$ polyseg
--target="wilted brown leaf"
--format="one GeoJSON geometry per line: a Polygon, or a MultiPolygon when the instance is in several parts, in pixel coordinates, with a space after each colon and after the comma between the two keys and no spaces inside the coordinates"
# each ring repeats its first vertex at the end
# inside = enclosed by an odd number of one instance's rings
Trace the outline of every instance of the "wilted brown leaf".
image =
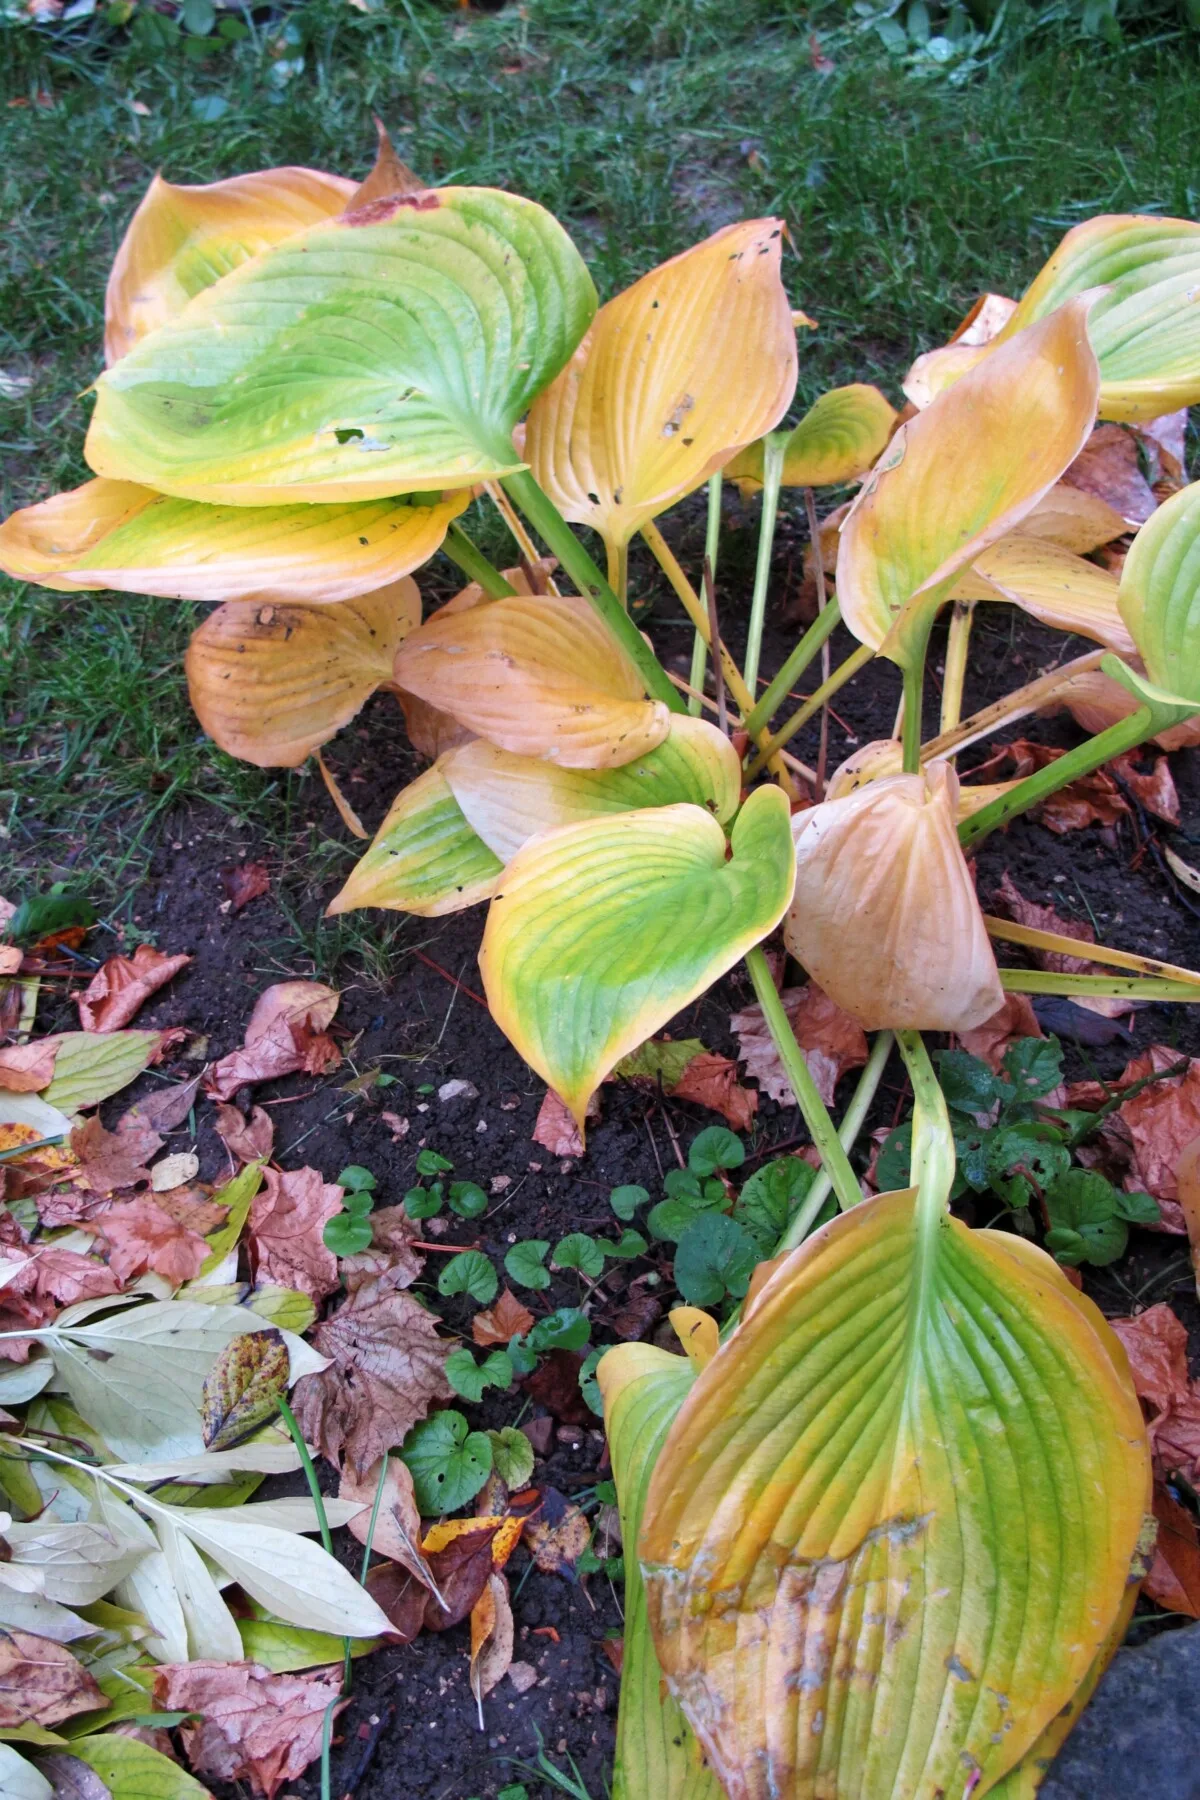
{"type": "Polygon", "coordinates": [[[378,1279],[381,1287],[391,1290],[409,1287],[423,1269],[425,1258],[412,1247],[421,1235],[419,1222],[409,1219],[402,1205],[377,1209],[369,1215],[372,1232],[371,1248],[340,1259],[340,1275],[348,1293],[352,1293],[366,1282],[378,1279]]]}
{"type": "Polygon", "coordinates": [[[38,1767],[53,1786],[53,1800],[112,1800],[112,1792],[100,1776],[81,1759],[64,1751],[54,1751],[38,1757],[38,1767]]]}
{"type": "Polygon", "coordinates": [[[195,1278],[209,1253],[205,1239],[174,1218],[149,1196],[140,1196],[128,1201],[117,1202],[87,1228],[100,1233],[109,1247],[108,1264],[122,1286],[150,1269],[177,1287],[195,1278]]]}
{"type": "Polygon", "coordinates": [[[1108,768],[1127,785],[1136,800],[1146,811],[1168,823],[1177,826],[1181,823],[1178,795],[1167,756],[1151,757],[1151,770],[1142,773],[1136,766],[1136,759],[1144,753],[1140,748],[1113,759],[1108,768]]]}
{"type": "Polygon", "coordinates": [[[1158,1526],[1153,1562],[1143,1584],[1143,1593],[1165,1609],[1200,1619],[1200,1538],[1194,1516],[1171,1495],[1161,1480],[1155,1480],[1152,1509],[1158,1526]]]}
{"type": "Polygon", "coordinates": [[[626,1341],[634,1341],[644,1337],[661,1316],[663,1304],[648,1294],[635,1294],[631,1292],[624,1304],[613,1313],[610,1322],[616,1337],[626,1341]]]}
{"type": "Polygon", "coordinates": [[[134,1017],[146,1000],[192,960],[188,954],[165,955],[145,943],[138,946],[131,958],[120,955],[109,958],[96,973],[85,992],[77,997],[82,1029],[94,1032],[109,1032],[123,1029],[134,1017]]]}
{"type": "MultiPolygon", "coordinates": [[[[832,1104],[837,1082],[846,1071],[865,1065],[868,1053],[867,1038],[860,1025],[830,999],[814,981],[804,986],[784,990],[780,996],[797,1041],[822,1099],[832,1104]]],[[[755,1004],[732,1017],[729,1024],[739,1043],[739,1058],[763,1091],[781,1104],[797,1104],[759,1005],[755,1004]]]]}
{"type": "Polygon", "coordinates": [[[164,1134],[176,1128],[187,1118],[194,1104],[204,1073],[202,1069],[197,1075],[185,1082],[165,1085],[130,1106],[122,1115],[118,1123],[118,1135],[124,1135],[135,1129],[147,1129],[164,1134]]]}
{"type": "MultiPolygon", "coordinates": [[[[1057,912],[1053,906],[1038,904],[1022,896],[1007,870],[994,896],[994,905],[999,915],[1029,928],[1076,939],[1084,943],[1095,943],[1095,932],[1089,923],[1065,917],[1057,912]]],[[[1084,957],[1035,949],[1029,952],[1039,968],[1059,973],[1087,973],[1095,970],[1096,964],[1084,957]]]]}
{"type": "Polygon", "coordinates": [[[520,1384],[531,1399],[544,1406],[561,1422],[583,1424],[593,1417],[580,1389],[579,1374],[584,1358],[575,1352],[556,1348],[543,1356],[537,1368],[520,1384]]]}
{"type": "MultiPolygon", "coordinates": [[[[19,1271],[8,1278],[0,1292],[0,1333],[39,1328],[51,1322],[59,1307],[119,1292],[116,1274],[100,1260],[49,1244],[27,1247],[9,1244],[0,1249],[0,1272],[7,1276],[14,1263],[19,1271]]],[[[9,1338],[0,1343],[0,1354],[10,1360],[25,1361],[33,1340],[9,1338]]]]}
{"type": "MultiPolygon", "coordinates": [[[[578,1126],[562,1100],[554,1090],[548,1088],[541,1104],[532,1134],[532,1141],[545,1148],[555,1157],[575,1157],[583,1154],[584,1144],[578,1126]]],[[[587,1115],[589,1123],[600,1116],[600,1102],[598,1094],[593,1094],[588,1102],[587,1115]]]]}
{"type": "MultiPolygon", "coordinates": [[[[1166,757],[1155,757],[1149,774],[1139,773],[1134,759],[1141,751],[1130,753],[1066,785],[1031,812],[1033,817],[1056,834],[1063,835],[1095,823],[1108,828],[1131,810],[1115,776],[1128,785],[1141,806],[1170,823],[1179,823],[1178,801],[1166,757]]],[[[1009,771],[1020,779],[1052,763],[1065,753],[1061,749],[1021,739],[998,747],[987,761],[971,772],[972,779],[993,778],[999,773],[1009,771]]]]}
{"type": "Polygon", "coordinates": [[[490,1308],[476,1314],[472,1322],[472,1334],[475,1344],[486,1347],[507,1344],[514,1335],[527,1333],[534,1325],[534,1316],[506,1286],[490,1308]]]}
{"type": "Polygon", "coordinates": [[[736,1131],[750,1130],[758,1103],[758,1094],[738,1084],[736,1065],[731,1059],[713,1052],[706,1051],[693,1058],[670,1093],[672,1097],[701,1105],[722,1115],[736,1131]]]}
{"type": "Polygon", "coordinates": [[[987,1062],[995,1073],[1001,1072],[1005,1052],[1016,1039],[1029,1037],[1040,1038],[1045,1036],[1034,1012],[1031,1000],[1025,994],[1007,994],[1002,1006],[978,1027],[958,1035],[963,1050],[987,1062]]]}
{"type": "Polygon", "coordinates": [[[226,1220],[229,1208],[215,1203],[209,1197],[209,1190],[200,1184],[186,1184],[156,1192],[152,1195],[156,1205],[170,1217],[201,1237],[206,1237],[226,1220]]]}
{"type": "Polygon", "coordinates": [[[470,1617],[470,1686],[479,1706],[507,1671],[512,1661],[514,1645],[514,1622],[505,1575],[492,1571],[472,1611],[470,1617]]]}
{"type": "Polygon", "coordinates": [[[1169,1475],[1181,1470],[1193,1481],[1200,1470],[1200,1385],[1189,1380],[1187,1362],[1187,1331],[1167,1303],[1157,1303],[1135,1317],[1110,1321],[1129,1357],[1135,1388],[1148,1411],[1148,1429],[1156,1471],[1169,1475]]]}
{"type": "Polygon", "coordinates": [[[300,1071],[319,1074],[339,1065],[340,1052],[324,1030],[336,1014],[339,998],[338,992],[320,983],[298,980],[272,985],[259,996],[246,1029],[244,1047],[217,1062],[208,1072],[207,1090],[216,1100],[228,1100],[239,1087],[300,1071]]]}
{"type": "Polygon", "coordinates": [[[25,1632],[0,1628],[0,1728],[12,1729],[28,1723],[48,1728],[81,1712],[103,1707],[107,1702],[101,1688],[66,1647],[54,1642],[25,1632]]]}
{"type": "Polygon", "coordinates": [[[79,1177],[86,1188],[97,1194],[108,1194],[150,1182],[147,1161],[163,1143],[157,1131],[141,1127],[110,1134],[104,1127],[97,1115],[93,1115],[72,1130],[69,1141],[70,1148],[79,1163],[79,1177]]]}
{"type": "MultiPolygon", "coordinates": [[[[421,1580],[426,1580],[427,1568],[421,1552],[421,1524],[415,1501],[412,1477],[407,1465],[398,1457],[389,1457],[371,1548],[377,1554],[401,1564],[421,1580]]],[[[365,1547],[382,1467],[378,1464],[361,1474],[349,1469],[342,1471],[338,1492],[339,1499],[361,1502],[364,1510],[348,1521],[347,1529],[365,1547]]]]}
{"type": "MultiPolygon", "coordinates": [[[[1178,1201],[1178,1167],[1184,1149],[1200,1135],[1200,1058],[1191,1058],[1181,1074],[1151,1083],[1117,1108],[1118,1115],[1131,1136],[1134,1159],[1125,1185],[1132,1191],[1144,1190],[1161,1201],[1178,1201]]],[[[1152,1073],[1177,1067],[1183,1059],[1179,1053],[1164,1045],[1155,1045],[1128,1064],[1117,1084],[1124,1088],[1152,1073]]]]}
{"type": "Polygon", "coordinates": [[[553,1487],[543,1489],[541,1511],[524,1524],[524,1540],[540,1570],[546,1573],[560,1574],[575,1580],[575,1564],[590,1542],[591,1533],[586,1515],[553,1487]]]}
{"type": "Polygon", "coordinates": [[[190,1763],[199,1774],[227,1781],[249,1780],[255,1793],[271,1800],[285,1780],[297,1778],[319,1754],[325,1712],[340,1696],[341,1670],[325,1669],[302,1675],[274,1674],[254,1663],[196,1662],[162,1666],[155,1673],[154,1700],[159,1709],[200,1714],[200,1721],[182,1726],[181,1739],[190,1763]]]}
{"type": "Polygon", "coordinates": [[[258,1283],[295,1288],[319,1301],[338,1286],[337,1257],[322,1243],[323,1226],[341,1210],[343,1191],[338,1185],[325,1183],[320,1172],[309,1167],[285,1172],[269,1167],[263,1169],[263,1185],[252,1201],[247,1229],[258,1283]]]}
{"type": "Polygon", "coordinates": [[[1101,424],[1094,429],[1086,445],[1061,478],[1064,484],[1095,495],[1119,513],[1130,526],[1144,524],[1156,509],[1158,502],[1141,469],[1137,433],[1119,424],[1101,424]]]}
{"type": "Polygon", "coordinates": [[[247,1119],[233,1104],[217,1104],[215,1125],[217,1132],[233,1156],[242,1164],[258,1160],[267,1161],[273,1153],[274,1127],[270,1115],[260,1106],[255,1105],[247,1119]]]}
{"type": "Polygon", "coordinates": [[[233,1448],[278,1415],[280,1398],[286,1394],[289,1374],[289,1352],[284,1338],[276,1328],[244,1333],[231,1340],[219,1354],[203,1381],[201,1408],[202,1426],[205,1448],[216,1451],[233,1448]]]}
{"type": "Polygon", "coordinates": [[[371,1467],[390,1449],[399,1446],[413,1425],[426,1415],[433,1401],[451,1399],[452,1391],[443,1370],[450,1346],[436,1337],[437,1319],[414,1299],[381,1276],[364,1281],[332,1315],[316,1327],[310,1337],[316,1351],[332,1360],[329,1369],[298,1381],[293,1396],[294,1412],[307,1439],[340,1468],[344,1462],[360,1473],[371,1467]]]}
{"type": "Polygon", "coordinates": [[[21,1045],[16,1045],[0,1048],[0,1089],[12,1092],[36,1092],[50,1084],[60,1040],[52,1037],[21,1045]]]}
{"type": "Polygon", "coordinates": [[[270,885],[270,878],[265,865],[255,862],[244,862],[222,870],[220,875],[221,883],[232,910],[236,914],[252,900],[268,892],[270,885]]]}
{"type": "Polygon", "coordinates": [[[1198,1294],[1200,1297],[1200,1135],[1183,1148],[1176,1166],[1176,1179],[1179,1205],[1184,1221],[1189,1241],[1191,1261],[1198,1294]]]}
{"type": "Polygon", "coordinates": [[[366,1584],[370,1593],[386,1613],[400,1641],[410,1643],[423,1628],[436,1632],[451,1628],[469,1615],[493,1570],[492,1543],[499,1528],[496,1521],[458,1521],[466,1527],[441,1548],[427,1552],[426,1561],[442,1601],[408,1569],[396,1563],[381,1563],[369,1572],[366,1584]]]}

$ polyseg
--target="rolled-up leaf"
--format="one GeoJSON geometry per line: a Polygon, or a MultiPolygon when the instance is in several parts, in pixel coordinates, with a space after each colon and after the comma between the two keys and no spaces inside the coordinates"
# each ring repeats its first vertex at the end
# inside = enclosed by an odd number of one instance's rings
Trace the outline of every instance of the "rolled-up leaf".
{"type": "Polygon", "coordinates": [[[95,473],[143,483],[178,496],[244,505],[373,499],[410,491],[466,486],[519,469],[511,432],[533,398],[562,368],[592,320],[596,295],[585,265],[557,220],[533,202],[488,188],[449,188],[387,198],[288,238],[210,286],[100,378],[85,452],[95,473]]]}
{"type": "Polygon", "coordinates": [[[225,604],[211,613],[193,635],[185,659],[190,698],[204,730],[229,754],[262,767],[296,767],[354,717],[377,687],[390,684],[396,649],[420,619],[420,597],[415,583],[408,577],[375,593],[323,606],[225,604]]]}
{"type": "Polygon", "coordinates": [[[1122,568],[1119,599],[1120,612],[1133,637],[1150,680],[1168,693],[1200,703],[1200,482],[1180,490],[1154,513],[1137,535],[1122,568]]]}
{"type": "Polygon", "coordinates": [[[1113,574],[1052,542],[1018,532],[998,541],[983,552],[954,586],[951,596],[956,599],[1009,601],[1052,628],[1086,636],[1125,656],[1135,655],[1134,641],[1118,610],[1118,580],[1113,574]]]}
{"type": "Polygon", "coordinates": [[[797,361],[791,310],[780,279],[781,221],[761,218],[734,224],[660,266],[601,308],[586,339],[567,368],[535,402],[528,421],[526,455],[538,480],[567,519],[595,527],[610,545],[624,545],[645,522],[700,485],[736,451],[773,428],[786,411],[795,386],[797,361]]]}
{"type": "Polygon", "coordinates": [[[315,603],[348,599],[394,583],[427,561],[439,549],[450,523],[468,503],[465,489],[420,506],[396,499],[345,504],[242,507],[173,499],[138,484],[100,478],[15,513],[0,525],[0,568],[10,575],[61,591],[105,588],[188,600],[315,603]]]}
{"type": "Polygon", "coordinates": [[[526,846],[509,865],[492,901],[479,959],[492,1015],[528,1063],[556,1090],[584,1129],[587,1101],[611,1068],[716,980],[780,921],[791,894],[794,868],[786,798],[776,786],[752,792],[734,824],[729,843],[717,822],[698,806],[678,805],[593,819],[548,833],[526,846]]]}
{"type": "Polygon", "coordinates": [[[487,898],[504,866],[470,826],[437,765],[409,784],[397,797],[371,845],[326,911],[330,916],[365,907],[404,911],[423,916],[440,916],[462,910],[487,898]]]}
{"type": "MultiPolygon", "coordinates": [[[[856,383],[830,391],[819,397],[788,437],[785,444],[782,485],[795,487],[843,485],[869,469],[885,448],[897,421],[897,413],[879,389],[870,384],[856,383]]],[[[764,459],[762,442],[757,442],[738,455],[723,471],[728,478],[737,481],[744,493],[752,493],[762,486],[764,459]]]]}
{"type": "Polygon", "coordinates": [[[956,830],[960,790],[956,772],[946,763],[934,763],[918,775],[885,775],[854,791],[795,815],[797,881],[783,931],[789,949],[836,1004],[867,1029],[967,1030],[979,1025],[1004,1003],[992,946],[956,830]]]}
{"type": "Polygon", "coordinates": [[[985,1792],[1028,1753],[1089,1673],[1124,1601],[1143,1521],[1149,1469],[1144,1423],[1130,1380],[1116,1368],[1101,1332],[1039,1252],[1022,1258],[906,1192],[882,1195],[850,1210],[794,1251],[747,1305],[741,1325],[695,1382],[656,1461],[639,1549],[655,1643],[668,1683],[709,1755],[730,1800],[806,1800],[985,1792]]]}

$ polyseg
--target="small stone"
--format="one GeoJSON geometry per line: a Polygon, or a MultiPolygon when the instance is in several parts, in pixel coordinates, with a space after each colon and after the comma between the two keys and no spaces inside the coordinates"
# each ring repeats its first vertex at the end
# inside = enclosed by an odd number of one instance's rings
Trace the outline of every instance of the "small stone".
{"type": "Polygon", "coordinates": [[[569,1447],[576,1448],[583,1443],[583,1433],[579,1425],[565,1424],[557,1428],[556,1437],[558,1442],[569,1447]]]}
{"type": "Polygon", "coordinates": [[[507,1190],[512,1184],[512,1178],[503,1174],[492,1177],[490,1183],[490,1191],[494,1194],[500,1194],[507,1190]]]}
{"type": "Polygon", "coordinates": [[[520,1096],[513,1093],[503,1095],[499,1103],[501,1111],[510,1112],[518,1110],[520,1106],[520,1096]]]}
{"type": "Polygon", "coordinates": [[[453,1079],[439,1086],[438,1093],[438,1100],[443,1103],[463,1098],[472,1099],[478,1098],[478,1090],[471,1082],[461,1079],[453,1079]]]}
{"type": "Polygon", "coordinates": [[[476,1129],[476,1133],[485,1133],[488,1128],[487,1121],[482,1119],[477,1122],[476,1129]]]}
{"type": "Polygon", "coordinates": [[[509,1667],[507,1672],[508,1678],[520,1694],[524,1694],[536,1685],[538,1678],[536,1669],[528,1663],[515,1660],[509,1667]]]}

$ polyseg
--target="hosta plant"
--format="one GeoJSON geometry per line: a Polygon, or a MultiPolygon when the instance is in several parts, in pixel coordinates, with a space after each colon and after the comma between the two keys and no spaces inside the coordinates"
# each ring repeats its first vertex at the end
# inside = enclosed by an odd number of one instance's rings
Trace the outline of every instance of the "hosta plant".
{"type": "Polygon", "coordinates": [[[218,603],[194,632],[185,671],[199,720],[222,749],[265,767],[299,767],[383,688],[395,694],[427,769],[404,788],[330,909],[389,908],[430,916],[488,903],[479,962],[492,1016],[579,1121],[614,1066],[742,959],[824,1166],[724,1327],[688,1308],[674,1319],[689,1359],[631,1344],[600,1363],[631,1578],[616,1790],[623,1800],[906,1800],[1031,1793],[1116,1642],[1137,1584],[1148,1469],[1144,1429],[1121,1351],[1099,1315],[1042,1253],[1012,1234],[969,1230],[949,1214],[955,1143],[920,1033],[982,1024],[1012,990],[1197,999],[1200,976],[1098,946],[1088,953],[1111,977],[1000,968],[996,939],[1057,951],[1073,943],[983,916],[963,851],[1076,776],[1154,736],[1193,731],[1200,711],[1200,488],[1183,488],[1138,532],[1119,578],[1088,557],[1127,529],[1110,505],[1061,481],[1099,419],[1140,422],[1200,398],[1200,225],[1163,219],[1103,218],[1071,231],[1019,303],[988,296],[951,343],[909,372],[907,416],[861,382],[824,394],[790,430],[801,328],[781,281],[782,222],[763,218],[726,227],[599,307],[589,270],[563,227],[537,203],[500,189],[424,187],[384,146],[365,184],[289,168],[185,190],[156,180],[121,245],[107,294],[106,351],[85,451],[94,479],[15,515],[0,529],[0,567],[63,592],[98,587],[218,603]],[[839,1134],[799,1051],[761,946],[782,923],[787,950],[877,1039],[839,1134]],[[1011,604],[1095,647],[964,721],[960,716],[974,608],[1011,604]],[[1104,683],[1102,729],[1031,777],[988,789],[959,782],[953,754],[1013,718],[1104,683]],[[903,672],[903,721],[828,778],[787,750],[799,727],[881,657],[903,672]],[[765,688],[757,676],[781,488],[804,490],[820,604],[817,618],[765,688]],[[910,1187],[864,1201],[847,1154],[897,1038],[918,1098],[910,1187]],[[724,472],[762,514],[744,663],[723,642],[715,588],[724,472]],[[690,681],[670,676],[626,610],[628,548],[642,537],[696,629],[690,681]],[[701,487],[710,502],[705,582],[697,594],[655,521],[701,487]],[[497,506],[513,538],[512,569],[494,569],[459,523],[479,495],[497,506]],[[414,574],[441,548],[467,577],[461,593],[426,618],[414,574]],[[952,608],[939,732],[926,734],[925,663],[932,628],[952,608]],[[794,681],[820,656],[823,680],[798,712],[775,722],[794,681]],[[818,521],[814,491],[862,480],[854,500],[818,521]],[[841,620],[858,647],[832,671],[828,640],[841,620]],[[599,534],[603,571],[571,526],[599,534]],[[831,1192],[842,1215],[811,1232],[831,1192]]]}

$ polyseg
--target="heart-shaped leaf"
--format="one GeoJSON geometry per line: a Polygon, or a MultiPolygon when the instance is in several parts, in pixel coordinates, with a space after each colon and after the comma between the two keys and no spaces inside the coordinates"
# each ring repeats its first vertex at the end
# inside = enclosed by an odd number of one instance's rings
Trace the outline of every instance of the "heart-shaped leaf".
{"type": "MultiPolygon", "coordinates": [[[[877,387],[857,382],[821,395],[785,440],[782,485],[800,487],[845,484],[871,467],[885,448],[897,421],[897,413],[877,387]]],[[[763,485],[764,450],[760,442],[750,446],[725,467],[724,475],[738,482],[744,492],[754,492],[763,485]]]]}
{"type": "Polygon", "coordinates": [[[504,865],[472,828],[437,764],[400,792],[371,845],[327,909],[328,915],[371,906],[435,917],[459,911],[489,897],[504,865]]]}
{"type": "Polygon", "coordinates": [[[521,468],[510,434],[533,398],[561,369],[591,322],[596,296],[586,267],[560,225],[534,202],[488,188],[450,188],[385,199],[290,238],[219,280],[101,377],[85,453],[95,473],[140,482],[182,497],[239,504],[371,499],[416,490],[465,486],[521,468]]]}
{"type": "Polygon", "coordinates": [[[1119,601],[1121,615],[1133,637],[1151,680],[1165,691],[1200,701],[1200,483],[1193,483],[1170,498],[1138,532],[1122,570],[1119,601]]]}
{"type": "Polygon", "coordinates": [[[217,506],[166,497],[136,483],[97,479],[11,515],[0,527],[0,568],[10,575],[57,590],[110,589],[198,601],[340,601],[393,584],[433,556],[466,500],[465,493],[452,493],[445,502],[417,505],[396,499],[322,506],[217,506]]]}
{"type": "Polygon", "coordinates": [[[377,687],[391,682],[394,655],[405,637],[420,621],[420,597],[415,583],[407,577],[377,592],[326,605],[222,605],[210,613],[191,638],[185,662],[190,698],[203,728],[227,753],[261,766],[296,767],[354,717],[377,687]]]}
{"type": "Polygon", "coordinates": [[[781,221],[762,218],[734,224],[660,266],[601,308],[584,343],[557,381],[539,396],[530,413],[525,451],[537,478],[567,519],[595,527],[610,545],[624,545],[646,521],[698,486],[738,448],[772,430],[787,409],[795,386],[797,361],[791,310],[780,279],[781,221]]]}
{"type": "Polygon", "coordinates": [[[1050,541],[1017,532],[988,547],[954,586],[951,596],[956,599],[1009,601],[1050,627],[1086,636],[1123,655],[1136,655],[1135,644],[1118,610],[1118,580],[1110,572],[1050,541]]]}
{"type": "Polygon", "coordinates": [[[523,1056],[565,1101],[583,1131],[588,1098],[613,1066],[682,1009],[776,926],[788,904],[795,876],[787,800],[774,786],[752,793],[732,827],[729,860],[724,833],[710,815],[695,806],[681,805],[616,815],[562,828],[533,841],[509,864],[491,907],[479,957],[491,1013],[523,1056]]]}
{"type": "Polygon", "coordinates": [[[836,584],[844,621],[859,639],[904,666],[912,660],[958,573],[1029,513],[1082,448],[1094,423],[1099,377],[1086,329],[1091,296],[1072,301],[1008,342],[899,429],[841,528],[836,584]]]}
{"type": "Polygon", "coordinates": [[[667,1678],[732,1800],[834,1793],[921,1794],[988,1786],[1016,1764],[1085,1679],[1123,1602],[1144,1514],[1149,1476],[1144,1425],[1131,1383],[1114,1367],[1103,1335],[1038,1253],[1014,1255],[910,1191],[870,1199],[821,1230],[778,1266],[748,1302],[739,1329],[698,1378],[668,1437],[652,1479],[639,1548],[656,1645],[667,1678]]]}

